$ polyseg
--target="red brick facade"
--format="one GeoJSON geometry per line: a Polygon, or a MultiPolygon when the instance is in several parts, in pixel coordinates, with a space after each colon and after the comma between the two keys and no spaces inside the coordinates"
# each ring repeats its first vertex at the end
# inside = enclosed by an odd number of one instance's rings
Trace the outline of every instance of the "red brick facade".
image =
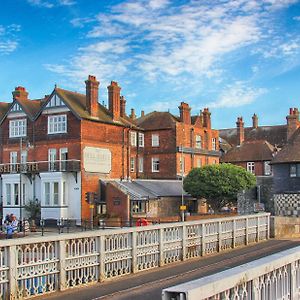
{"type": "Polygon", "coordinates": [[[75,160],[80,161],[80,168],[76,171],[80,174],[81,182],[81,218],[88,218],[91,209],[85,199],[86,192],[92,192],[99,193],[99,179],[114,178],[176,178],[181,175],[180,163],[182,156],[184,160],[184,175],[194,167],[207,164],[219,163],[218,131],[211,129],[210,113],[207,108],[198,116],[191,117],[189,105],[181,102],[179,118],[170,114],[172,122],[166,126],[162,124],[153,129],[143,125],[143,119],[147,118],[149,114],[136,119],[134,113],[129,118],[125,113],[125,99],[120,94],[120,88],[116,82],[112,82],[108,88],[109,108],[107,109],[98,103],[98,89],[99,83],[94,76],[90,76],[86,82],[86,95],[79,94],[56,88],[49,97],[32,101],[27,98],[28,94],[24,88],[18,86],[14,93],[14,101],[1,116],[1,164],[10,164],[10,153],[14,150],[17,154],[18,164],[20,159],[20,136],[13,138],[9,137],[9,125],[11,120],[27,119],[26,133],[22,138],[26,143],[30,143],[32,147],[27,149],[27,162],[43,162],[47,165],[49,158],[49,149],[57,149],[57,160],[60,160],[59,151],[63,148],[67,148],[67,160],[75,160]],[[85,171],[83,152],[86,147],[109,150],[111,154],[111,172],[103,173],[85,171]],[[49,116],[62,116],[67,119],[66,132],[62,133],[49,134],[49,116]],[[55,107],[48,106],[54,97],[58,97],[62,103],[55,107]],[[153,159],[159,159],[158,171],[153,169],[153,159]],[[11,110],[14,104],[20,105],[19,113],[11,110]],[[157,135],[159,140],[158,145],[153,145],[153,135],[157,135]],[[202,144],[197,146],[196,135],[202,144]]]}

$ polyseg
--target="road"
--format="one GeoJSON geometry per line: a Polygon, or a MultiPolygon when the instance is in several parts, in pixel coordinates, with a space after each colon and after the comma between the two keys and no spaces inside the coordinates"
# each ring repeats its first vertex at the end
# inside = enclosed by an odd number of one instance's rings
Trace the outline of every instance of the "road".
{"type": "Polygon", "coordinates": [[[80,287],[42,297],[38,297],[34,299],[61,300],[117,300],[157,300],[161,299],[161,293],[162,289],[206,276],[237,266],[262,257],[300,245],[300,240],[273,240],[275,239],[257,244],[204,257],[177,263],[127,276],[122,278],[118,278],[113,280],[84,287],[80,287]]]}

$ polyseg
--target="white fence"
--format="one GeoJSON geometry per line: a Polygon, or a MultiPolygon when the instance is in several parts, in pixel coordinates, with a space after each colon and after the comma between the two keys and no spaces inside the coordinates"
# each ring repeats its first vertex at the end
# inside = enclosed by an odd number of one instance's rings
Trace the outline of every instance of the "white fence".
{"type": "Polygon", "coordinates": [[[246,264],[206,277],[179,285],[163,290],[162,297],[163,300],[217,300],[221,299],[228,300],[232,299],[237,300],[300,300],[300,247],[296,247],[246,264]]]}
{"type": "Polygon", "coordinates": [[[261,241],[269,238],[269,221],[270,215],[266,213],[236,217],[177,223],[154,225],[143,227],[109,230],[102,230],[79,233],[1,241],[0,248],[0,299],[22,299],[66,289],[82,285],[115,278],[132,273],[138,272],[172,263],[178,261],[202,256],[231,248],[261,241]]]}

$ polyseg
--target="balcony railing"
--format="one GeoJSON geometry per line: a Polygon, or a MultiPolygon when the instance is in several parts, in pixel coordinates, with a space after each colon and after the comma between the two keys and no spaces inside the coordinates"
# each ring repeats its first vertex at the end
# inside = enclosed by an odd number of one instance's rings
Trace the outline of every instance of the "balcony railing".
{"type": "Polygon", "coordinates": [[[18,163],[0,164],[0,174],[11,174],[20,173],[31,174],[35,174],[43,172],[76,172],[80,171],[80,160],[57,160],[53,161],[42,161],[22,163],[18,163]]]}
{"type": "Polygon", "coordinates": [[[203,148],[199,148],[187,147],[178,146],[177,148],[177,152],[188,154],[199,154],[212,156],[216,157],[220,157],[220,151],[216,150],[208,150],[203,148]]]}

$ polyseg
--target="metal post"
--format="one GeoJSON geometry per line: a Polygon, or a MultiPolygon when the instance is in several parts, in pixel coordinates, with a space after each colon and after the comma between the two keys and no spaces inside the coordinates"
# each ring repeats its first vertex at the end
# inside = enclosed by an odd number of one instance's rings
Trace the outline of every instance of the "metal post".
{"type": "Polygon", "coordinates": [[[184,169],[183,158],[183,143],[181,146],[181,204],[182,208],[181,213],[182,213],[181,218],[183,223],[185,220],[185,214],[184,216],[185,210],[183,210],[184,202],[184,195],[183,182],[184,172],[183,167],[184,169]]]}
{"type": "Polygon", "coordinates": [[[19,216],[20,230],[21,233],[22,229],[22,136],[20,139],[20,162],[19,169],[20,173],[19,184],[20,185],[19,192],[19,201],[20,209],[19,216]]]}

